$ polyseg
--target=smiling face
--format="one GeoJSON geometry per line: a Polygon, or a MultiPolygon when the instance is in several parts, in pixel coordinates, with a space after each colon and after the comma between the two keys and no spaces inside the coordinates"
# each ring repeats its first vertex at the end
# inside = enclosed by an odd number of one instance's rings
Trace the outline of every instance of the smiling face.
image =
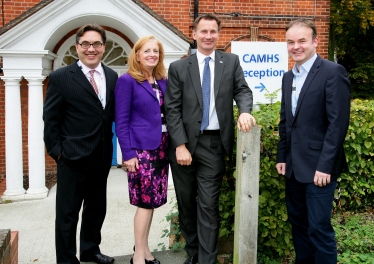
{"type": "Polygon", "coordinates": [[[217,23],[216,20],[212,19],[213,20],[209,20],[202,18],[197,25],[195,30],[193,30],[193,39],[196,40],[198,51],[207,56],[211,54],[214,50],[218,40],[219,36],[219,28],[217,23]]]}
{"type": "Polygon", "coordinates": [[[160,54],[158,43],[154,40],[150,40],[145,43],[139,50],[136,55],[136,58],[142,66],[142,68],[146,70],[148,73],[152,74],[153,70],[157,65],[159,61],[159,52],[160,54]]]}
{"type": "MultiPolygon", "coordinates": [[[[92,69],[96,68],[100,63],[104,53],[105,49],[105,44],[98,48],[94,48],[92,45],[88,48],[87,49],[83,48],[79,44],[75,44],[76,50],[80,61],[88,67],[92,69]]],[[[103,41],[100,34],[98,32],[94,31],[90,30],[92,31],[87,31],[80,37],[79,42],[80,43],[87,42],[91,44],[98,41],[102,43],[103,41]]]]}
{"type": "Polygon", "coordinates": [[[287,46],[288,52],[290,57],[294,60],[298,67],[307,61],[312,57],[313,57],[316,52],[316,48],[318,44],[318,39],[316,36],[313,40],[313,30],[307,26],[301,25],[296,24],[287,30],[286,35],[287,46]]]}

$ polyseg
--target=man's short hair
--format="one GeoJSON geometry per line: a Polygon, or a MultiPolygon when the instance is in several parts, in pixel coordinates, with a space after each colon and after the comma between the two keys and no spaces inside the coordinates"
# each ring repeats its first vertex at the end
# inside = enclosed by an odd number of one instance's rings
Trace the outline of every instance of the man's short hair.
{"type": "Polygon", "coordinates": [[[107,43],[106,42],[106,34],[104,29],[99,25],[95,23],[91,23],[93,24],[87,24],[78,29],[77,33],[76,34],[76,44],[78,44],[80,39],[83,35],[85,32],[90,31],[94,31],[98,32],[101,36],[103,44],[107,43]]]}
{"type": "Polygon", "coordinates": [[[215,15],[211,14],[201,14],[203,15],[199,15],[194,21],[193,28],[193,30],[196,30],[197,26],[201,19],[210,20],[215,20],[217,23],[218,27],[218,31],[220,31],[221,27],[221,22],[215,15]]]}

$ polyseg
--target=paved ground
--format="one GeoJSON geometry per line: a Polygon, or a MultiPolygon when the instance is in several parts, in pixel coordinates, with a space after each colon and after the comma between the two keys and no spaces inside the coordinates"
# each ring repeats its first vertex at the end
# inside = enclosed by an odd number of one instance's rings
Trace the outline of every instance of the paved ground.
{"type": "MultiPolygon", "coordinates": [[[[19,264],[27,264],[31,263],[50,264],[55,263],[54,232],[55,202],[56,185],[50,191],[47,198],[42,200],[15,202],[8,204],[0,204],[0,229],[9,229],[19,231],[19,264]]],[[[105,254],[115,257],[117,264],[129,263],[132,253],[133,243],[133,218],[136,208],[129,204],[126,173],[121,169],[112,168],[110,172],[108,180],[108,206],[106,219],[102,231],[102,236],[101,251],[105,254]]],[[[161,238],[164,233],[162,230],[169,229],[169,223],[166,222],[165,217],[172,209],[171,197],[175,197],[174,190],[169,190],[168,197],[169,203],[155,210],[152,228],[150,234],[150,246],[151,250],[162,250],[162,245],[168,248],[169,242],[168,238],[161,238]]],[[[185,251],[174,252],[168,251],[154,252],[155,257],[160,260],[162,264],[174,264],[183,263],[185,256],[185,251]]]]}

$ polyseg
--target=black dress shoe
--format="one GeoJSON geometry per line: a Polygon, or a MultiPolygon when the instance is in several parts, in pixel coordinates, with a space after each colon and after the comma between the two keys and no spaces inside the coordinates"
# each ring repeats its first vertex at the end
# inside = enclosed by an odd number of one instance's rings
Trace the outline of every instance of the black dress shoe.
{"type": "MultiPolygon", "coordinates": [[[[130,264],[133,264],[133,258],[130,259],[130,264]]],[[[146,263],[148,263],[146,259],[145,262],[146,263]]],[[[152,263],[151,261],[150,263],[152,263]]]]}
{"type": "Polygon", "coordinates": [[[100,264],[105,264],[112,263],[114,262],[114,258],[110,257],[100,253],[99,253],[95,255],[90,257],[84,258],[79,259],[83,262],[94,262],[100,264]]]}
{"type": "MultiPolygon", "coordinates": [[[[156,259],[150,260],[145,259],[145,263],[148,264],[160,264],[160,261],[155,258],[156,259]]],[[[135,244],[133,247],[133,251],[135,252],[135,244]]],[[[132,258],[130,261],[131,264],[133,264],[132,262],[132,258]]]]}
{"type": "Polygon", "coordinates": [[[185,261],[184,264],[197,264],[198,262],[198,256],[197,254],[193,256],[189,256],[185,261]]]}
{"type": "Polygon", "coordinates": [[[155,258],[156,259],[150,260],[145,259],[145,263],[148,264],[160,264],[160,261],[155,258]]]}

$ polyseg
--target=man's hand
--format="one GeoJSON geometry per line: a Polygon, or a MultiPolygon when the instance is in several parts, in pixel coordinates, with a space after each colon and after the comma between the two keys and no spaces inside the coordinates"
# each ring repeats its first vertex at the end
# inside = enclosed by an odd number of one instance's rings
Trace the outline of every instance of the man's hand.
{"type": "Polygon", "coordinates": [[[252,125],[256,125],[256,121],[254,117],[251,114],[247,113],[241,113],[238,119],[237,126],[239,130],[240,131],[247,132],[251,130],[252,125]]]}
{"type": "Polygon", "coordinates": [[[325,186],[330,183],[331,179],[331,176],[332,175],[317,171],[315,173],[314,180],[314,184],[321,187],[325,186]]]}
{"type": "Polygon", "coordinates": [[[186,147],[184,143],[176,148],[176,156],[177,162],[179,165],[186,166],[191,165],[192,161],[192,157],[190,153],[186,147]]]}
{"type": "Polygon", "coordinates": [[[138,161],[136,157],[135,157],[131,159],[123,162],[124,166],[127,171],[134,172],[138,169],[139,169],[138,161]]]}
{"type": "Polygon", "coordinates": [[[278,172],[278,174],[285,175],[286,173],[286,163],[277,163],[276,166],[276,168],[278,172]]]}

